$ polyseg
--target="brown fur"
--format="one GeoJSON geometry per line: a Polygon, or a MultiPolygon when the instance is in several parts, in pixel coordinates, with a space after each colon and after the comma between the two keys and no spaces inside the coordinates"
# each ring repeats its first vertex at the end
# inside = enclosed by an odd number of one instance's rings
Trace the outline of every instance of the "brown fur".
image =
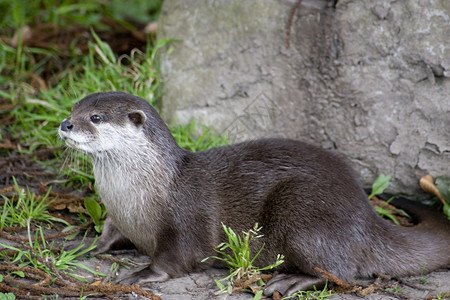
{"type": "Polygon", "coordinates": [[[278,270],[292,275],[280,275],[267,286],[266,293],[270,294],[276,289],[287,295],[299,288],[310,288],[323,282],[313,267],[323,269],[343,280],[350,281],[357,277],[369,277],[377,273],[398,276],[419,274],[426,263],[425,272],[450,265],[450,223],[444,216],[418,204],[402,201],[396,203],[424,218],[424,222],[411,228],[398,227],[385,221],[374,212],[354,171],[342,156],[299,141],[280,139],[266,139],[251,141],[194,153],[179,148],[166,126],[153,108],[143,99],[122,93],[98,93],[88,96],[73,106],[72,115],[61,124],[60,135],[73,147],[85,151],[92,157],[97,189],[108,211],[108,218],[105,230],[99,240],[99,252],[110,250],[114,241],[131,241],[139,251],[152,257],[151,266],[125,281],[142,283],[148,281],[165,280],[208,265],[199,261],[213,254],[213,250],[224,238],[221,222],[233,228],[236,232],[247,231],[257,223],[261,225],[264,236],[255,247],[267,244],[256,264],[263,265],[273,263],[277,254],[285,254],[285,261],[278,270]],[[100,123],[94,123],[89,119],[94,113],[101,117],[100,123]]]}

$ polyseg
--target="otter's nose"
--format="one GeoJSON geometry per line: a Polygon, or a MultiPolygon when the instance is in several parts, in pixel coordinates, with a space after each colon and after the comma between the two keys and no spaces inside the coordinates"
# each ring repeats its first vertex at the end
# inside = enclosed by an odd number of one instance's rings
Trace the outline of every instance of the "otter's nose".
{"type": "Polygon", "coordinates": [[[73,124],[72,124],[67,121],[63,121],[60,126],[60,129],[63,131],[68,131],[72,130],[73,126],[73,124]]]}

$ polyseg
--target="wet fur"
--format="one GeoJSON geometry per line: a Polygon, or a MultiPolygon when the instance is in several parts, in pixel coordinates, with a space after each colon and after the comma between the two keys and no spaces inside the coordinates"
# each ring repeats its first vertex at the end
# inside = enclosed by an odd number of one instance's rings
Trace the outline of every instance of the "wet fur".
{"type": "Polygon", "coordinates": [[[277,289],[290,294],[289,288],[308,288],[321,282],[314,267],[323,269],[348,282],[357,277],[369,277],[376,273],[398,276],[419,274],[426,262],[425,272],[450,265],[450,225],[444,216],[419,205],[398,201],[399,205],[412,210],[420,217],[423,209],[426,221],[412,228],[401,228],[386,222],[375,213],[354,171],[342,156],[299,141],[280,139],[262,139],[193,153],[178,147],[165,124],[151,106],[140,98],[122,93],[98,93],[89,96],[74,105],[72,115],[64,121],[74,125],[71,130],[60,130],[60,134],[69,146],[85,151],[92,157],[98,192],[108,211],[108,218],[105,230],[99,241],[99,252],[110,250],[114,241],[125,243],[130,240],[139,251],[152,257],[152,265],[129,280],[141,282],[169,279],[208,265],[199,261],[213,254],[213,248],[225,239],[220,222],[233,228],[236,232],[247,231],[257,222],[261,225],[264,236],[254,248],[267,244],[256,264],[264,265],[271,264],[278,253],[285,254],[285,263],[279,267],[279,272],[307,274],[276,280],[268,289],[270,293],[277,289]],[[88,118],[94,114],[102,115],[102,122],[94,125],[88,118]]]}

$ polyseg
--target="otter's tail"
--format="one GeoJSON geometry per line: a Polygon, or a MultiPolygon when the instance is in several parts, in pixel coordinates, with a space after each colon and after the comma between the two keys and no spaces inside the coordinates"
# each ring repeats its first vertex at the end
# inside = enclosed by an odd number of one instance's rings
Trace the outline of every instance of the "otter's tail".
{"type": "Polygon", "coordinates": [[[415,275],[433,270],[450,266],[450,222],[444,214],[428,206],[403,198],[397,198],[389,203],[397,207],[404,210],[413,217],[415,225],[411,227],[403,227],[394,225],[380,219],[380,222],[373,226],[379,226],[384,234],[374,238],[379,241],[379,249],[373,249],[377,251],[378,264],[369,272],[396,276],[415,275]]]}

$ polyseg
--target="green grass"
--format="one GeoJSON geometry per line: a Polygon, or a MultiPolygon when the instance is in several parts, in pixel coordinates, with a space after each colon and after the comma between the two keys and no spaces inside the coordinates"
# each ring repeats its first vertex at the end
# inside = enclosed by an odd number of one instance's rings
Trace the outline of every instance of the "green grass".
{"type": "MultiPolygon", "coordinates": [[[[77,260],[85,255],[94,249],[96,240],[87,248],[82,242],[75,248],[71,250],[54,250],[54,243],[48,243],[45,238],[42,228],[38,228],[35,232],[34,240],[30,240],[26,248],[20,247],[16,247],[0,243],[0,246],[6,249],[14,251],[14,254],[11,256],[5,253],[0,253],[0,258],[12,264],[17,264],[22,267],[29,266],[43,271],[50,275],[55,275],[55,271],[61,271],[73,277],[82,281],[86,281],[85,279],[75,274],[76,268],[82,269],[99,276],[106,276],[106,274],[98,272],[87,267],[77,260]]],[[[29,237],[32,233],[28,229],[29,237]]],[[[21,277],[25,275],[15,274],[21,277]]]]}
{"type": "Polygon", "coordinates": [[[424,274],[425,269],[427,264],[425,263],[424,263],[421,269],[420,278],[421,283],[424,284],[428,284],[428,281],[425,279],[424,274]]]}
{"type": "Polygon", "coordinates": [[[400,286],[397,285],[391,288],[387,288],[385,289],[394,293],[398,293],[407,294],[408,292],[400,287],[400,286]]]}
{"type": "Polygon", "coordinates": [[[52,270],[46,262],[51,264],[57,270],[66,272],[70,275],[76,277],[73,273],[75,267],[83,269],[97,275],[103,275],[88,268],[77,261],[78,257],[82,256],[95,247],[95,242],[90,246],[82,249],[85,245],[81,244],[73,250],[66,251],[64,250],[57,251],[53,250],[53,243],[48,243],[45,239],[43,227],[48,228],[55,222],[61,223],[68,227],[69,225],[66,221],[55,217],[49,214],[47,209],[50,202],[46,201],[50,191],[42,197],[38,197],[27,189],[23,191],[14,180],[17,196],[7,197],[3,195],[4,204],[0,209],[0,230],[9,227],[26,227],[27,231],[27,242],[25,247],[16,247],[0,243],[2,248],[14,251],[12,256],[3,251],[0,252],[0,259],[21,266],[31,266],[52,274],[52,270]]]}
{"type": "Polygon", "coordinates": [[[433,300],[439,300],[450,299],[450,292],[444,292],[440,289],[438,294],[434,297],[433,296],[433,300]]]}
{"type": "Polygon", "coordinates": [[[129,2],[121,0],[42,0],[35,1],[21,0],[0,0],[0,31],[10,32],[27,24],[38,22],[38,23],[49,24],[60,27],[72,27],[76,26],[89,27],[105,30],[111,29],[107,22],[103,22],[102,18],[108,17],[128,28],[133,26],[127,19],[143,23],[157,19],[159,15],[159,11],[162,4],[162,0],[133,1],[133,5],[129,5],[129,2]]]}
{"type": "MultiPolygon", "coordinates": [[[[265,267],[260,268],[253,265],[255,260],[263,250],[264,245],[260,248],[258,252],[252,255],[250,245],[254,240],[264,236],[258,233],[262,228],[255,224],[254,228],[242,233],[242,236],[237,235],[233,230],[222,223],[223,230],[225,231],[228,241],[219,244],[215,250],[219,255],[206,258],[201,262],[203,262],[210,258],[216,259],[225,262],[230,271],[229,275],[222,279],[215,281],[220,290],[219,293],[227,293],[231,294],[234,282],[240,279],[258,278],[262,271],[270,270],[278,266],[284,262],[284,256],[280,254],[277,256],[274,263],[265,267]]],[[[261,280],[256,281],[260,287],[265,284],[261,280]]]]}
{"type": "Polygon", "coordinates": [[[210,148],[224,145],[228,143],[226,136],[222,135],[216,135],[210,131],[210,128],[203,126],[199,126],[195,119],[192,119],[188,124],[182,125],[173,125],[169,126],[173,136],[180,147],[192,151],[196,151],[205,150],[210,148]],[[198,135],[198,130],[200,127],[202,132],[198,135]]]}
{"type": "Polygon", "coordinates": [[[2,196],[4,203],[0,208],[0,229],[4,229],[6,227],[27,227],[30,231],[31,222],[41,222],[51,224],[54,222],[59,222],[68,226],[69,224],[65,221],[48,214],[47,208],[50,203],[46,200],[50,192],[50,190],[43,196],[38,198],[34,193],[31,193],[29,189],[24,190],[20,188],[13,177],[15,188],[17,193],[17,197],[13,196],[9,198],[2,194],[2,196]]]}

